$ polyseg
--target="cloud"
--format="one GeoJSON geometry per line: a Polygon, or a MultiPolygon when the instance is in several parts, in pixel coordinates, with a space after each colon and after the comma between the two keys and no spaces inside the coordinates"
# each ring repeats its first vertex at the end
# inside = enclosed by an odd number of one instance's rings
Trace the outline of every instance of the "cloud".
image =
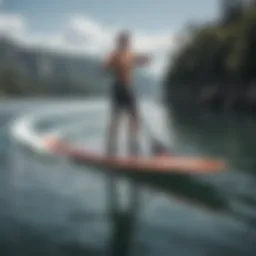
{"type": "Polygon", "coordinates": [[[111,39],[113,35],[111,29],[106,27],[102,26],[88,17],[74,16],[69,20],[65,30],[64,30],[60,36],[60,40],[61,40],[63,44],[76,47],[78,51],[85,52],[88,54],[98,54],[96,55],[102,54],[111,47],[111,39]]]}
{"type": "MultiPolygon", "coordinates": [[[[6,14],[0,14],[0,35],[5,35],[13,37],[19,43],[27,47],[40,47],[50,49],[56,51],[61,51],[67,53],[88,54],[98,56],[100,56],[110,50],[114,45],[114,38],[119,28],[115,27],[109,27],[96,21],[89,17],[78,15],[73,15],[68,21],[64,29],[52,35],[42,35],[29,32],[27,22],[22,15],[6,14]]],[[[138,31],[134,31],[134,49],[141,52],[146,52],[155,56],[155,60],[148,69],[151,74],[160,75],[166,64],[166,57],[175,45],[175,38],[169,31],[160,33],[147,33],[138,31]]]]}
{"type": "MultiPolygon", "coordinates": [[[[108,27],[98,23],[92,19],[88,17],[84,16],[73,16],[70,20],[66,29],[63,33],[62,37],[63,43],[66,43],[74,45],[79,49],[88,53],[101,55],[110,49],[114,46],[114,38],[116,34],[121,28],[113,27],[108,27]]],[[[144,53],[148,53],[154,56],[154,61],[148,69],[150,73],[156,75],[160,75],[162,70],[164,70],[166,63],[166,57],[169,53],[175,46],[175,36],[169,32],[156,33],[148,34],[144,32],[135,31],[133,44],[135,50],[144,53]]]]}
{"type": "Polygon", "coordinates": [[[6,14],[0,14],[0,35],[2,35],[14,37],[20,36],[25,33],[26,29],[27,29],[26,24],[24,17],[20,15],[16,15],[10,14],[4,13],[6,14]]]}
{"type": "Polygon", "coordinates": [[[79,16],[75,16],[69,20],[66,30],[66,36],[70,33],[78,38],[82,39],[88,42],[89,41],[94,41],[100,43],[104,43],[110,40],[111,38],[108,29],[100,25],[88,17],[79,16]]]}
{"type": "Polygon", "coordinates": [[[142,33],[136,33],[135,36],[135,42],[134,40],[135,45],[135,49],[141,51],[149,52],[160,53],[168,51],[171,48],[172,44],[172,38],[168,33],[158,34],[150,34],[146,35],[142,33]]]}

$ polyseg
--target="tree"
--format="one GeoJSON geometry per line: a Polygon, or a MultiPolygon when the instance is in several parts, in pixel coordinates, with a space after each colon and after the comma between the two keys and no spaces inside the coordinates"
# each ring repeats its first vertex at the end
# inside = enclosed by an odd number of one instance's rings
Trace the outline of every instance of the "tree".
{"type": "Polygon", "coordinates": [[[241,81],[241,84],[255,80],[256,72],[256,52],[255,48],[256,38],[256,9],[254,8],[245,13],[245,15],[225,25],[221,24],[203,24],[200,29],[194,29],[192,35],[190,35],[192,39],[185,45],[179,49],[173,59],[166,76],[166,86],[175,88],[175,84],[201,84],[202,86],[207,85],[212,82],[219,83],[221,87],[224,82],[241,81]]]}

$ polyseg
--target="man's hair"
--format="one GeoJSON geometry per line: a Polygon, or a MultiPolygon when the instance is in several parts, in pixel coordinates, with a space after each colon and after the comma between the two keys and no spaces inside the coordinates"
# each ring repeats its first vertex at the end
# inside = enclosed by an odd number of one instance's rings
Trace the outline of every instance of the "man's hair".
{"type": "Polygon", "coordinates": [[[122,30],[124,31],[120,31],[117,36],[117,42],[118,46],[123,46],[129,44],[130,39],[131,37],[131,33],[127,30],[122,30]]]}

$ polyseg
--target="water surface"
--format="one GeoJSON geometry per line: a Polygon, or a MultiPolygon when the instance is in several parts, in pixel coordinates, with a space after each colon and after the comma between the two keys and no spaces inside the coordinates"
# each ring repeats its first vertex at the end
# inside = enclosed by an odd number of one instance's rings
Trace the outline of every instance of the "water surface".
{"type": "MultiPolygon", "coordinates": [[[[1,125],[0,147],[1,151],[1,177],[0,196],[1,210],[0,217],[1,255],[144,255],[191,255],[253,255],[256,250],[255,243],[256,184],[255,177],[255,147],[256,143],[254,134],[256,123],[251,116],[239,116],[232,113],[222,113],[178,111],[172,111],[170,130],[175,136],[173,148],[177,153],[192,155],[220,156],[225,158],[233,165],[228,172],[207,177],[191,177],[184,179],[156,177],[150,177],[135,189],[135,185],[125,178],[118,178],[118,192],[121,208],[118,213],[112,210],[108,195],[109,180],[106,174],[95,170],[76,166],[65,159],[48,159],[16,145],[8,135],[8,123],[15,117],[45,103],[33,101],[29,103],[15,102],[1,103],[0,121],[1,125]],[[174,192],[184,196],[193,195],[194,199],[198,198],[201,204],[188,204],[173,197],[174,192]],[[202,203],[207,208],[224,206],[225,214],[201,208],[202,203]]],[[[89,140],[92,144],[100,139],[96,132],[86,137],[85,130],[77,128],[76,140],[84,143],[89,140]]],[[[57,103],[53,101],[48,104],[52,107],[57,103]]]]}

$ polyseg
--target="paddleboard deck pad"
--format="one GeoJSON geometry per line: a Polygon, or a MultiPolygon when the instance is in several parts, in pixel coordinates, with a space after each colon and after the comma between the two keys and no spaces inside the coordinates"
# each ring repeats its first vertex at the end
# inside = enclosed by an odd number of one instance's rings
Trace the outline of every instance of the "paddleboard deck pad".
{"type": "Polygon", "coordinates": [[[109,168],[115,170],[134,172],[154,173],[158,172],[163,173],[197,174],[201,174],[218,173],[227,169],[227,165],[224,161],[215,159],[209,159],[197,157],[175,156],[170,155],[158,156],[109,156],[99,153],[75,147],[64,141],[54,138],[46,138],[44,142],[48,150],[57,154],[64,156],[82,164],[87,165],[104,168],[109,168]]]}

